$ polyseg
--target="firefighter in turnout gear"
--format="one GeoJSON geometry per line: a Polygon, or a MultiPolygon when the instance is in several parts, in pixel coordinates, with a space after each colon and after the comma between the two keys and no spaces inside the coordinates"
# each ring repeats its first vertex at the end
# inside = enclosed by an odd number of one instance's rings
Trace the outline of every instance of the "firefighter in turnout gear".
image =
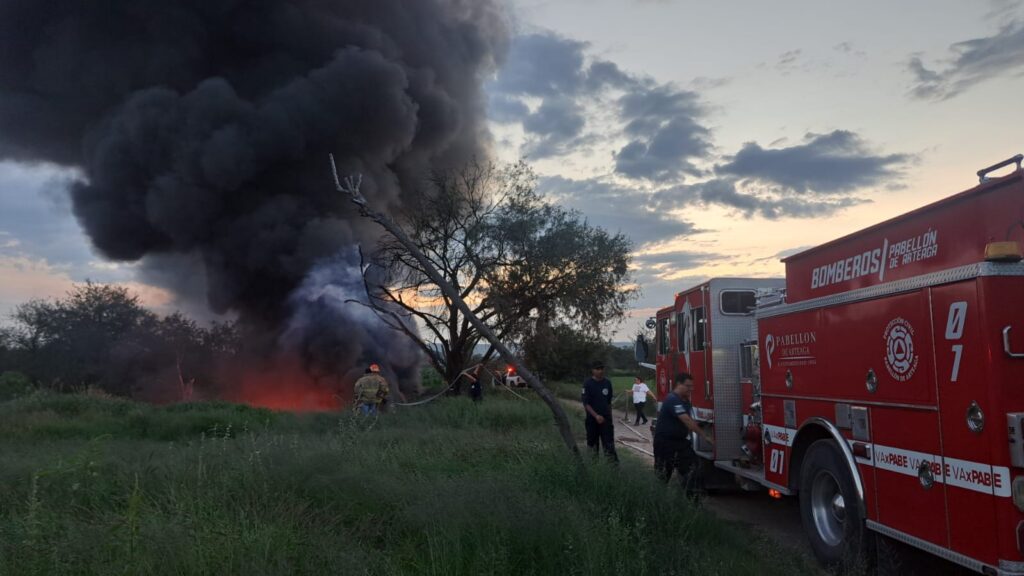
{"type": "Polygon", "coordinates": [[[380,373],[380,366],[375,363],[369,366],[365,375],[357,380],[354,388],[356,409],[360,414],[369,415],[377,415],[381,404],[387,400],[389,388],[386,380],[380,373]]]}

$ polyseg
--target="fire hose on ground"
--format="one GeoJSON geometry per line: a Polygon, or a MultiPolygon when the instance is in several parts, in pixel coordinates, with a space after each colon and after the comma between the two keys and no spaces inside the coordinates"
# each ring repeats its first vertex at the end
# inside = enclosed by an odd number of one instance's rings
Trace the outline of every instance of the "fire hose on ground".
{"type": "MultiPolygon", "coordinates": [[[[440,397],[450,390],[460,378],[468,374],[469,369],[466,369],[455,377],[447,386],[437,393],[426,399],[409,403],[401,403],[399,402],[391,403],[395,406],[411,407],[424,405],[440,397]]],[[[525,401],[527,399],[512,390],[503,383],[498,385],[503,387],[509,392],[518,398],[525,401]]]]}

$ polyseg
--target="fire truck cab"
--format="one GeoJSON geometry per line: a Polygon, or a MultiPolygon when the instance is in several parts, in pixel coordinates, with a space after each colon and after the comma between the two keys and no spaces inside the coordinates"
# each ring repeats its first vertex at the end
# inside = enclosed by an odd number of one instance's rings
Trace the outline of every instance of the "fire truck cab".
{"type": "Polygon", "coordinates": [[[864,550],[873,532],[886,535],[977,571],[990,574],[1024,574],[1024,263],[1024,174],[1021,155],[979,172],[981,182],[977,187],[786,259],[786,280],[715,280],[678,294],[674,305],[656,313],[658,396],[666,395],[674,372],[684,369],[695,376],[695,417],[714,429],[715,447],[696,445],[697,453],[741,480],[799,498],[805,530],[817,557],[826,564],[840,564],[864,550]],[[751,305],[745,316],[724,314],[735,298],[751,305]],[[990,179],[989,172],[1012,164],[1017,168],[1009,175],[990,179]],[[754,291],[753,295],[729,295],[738,288],[754,291]]]}

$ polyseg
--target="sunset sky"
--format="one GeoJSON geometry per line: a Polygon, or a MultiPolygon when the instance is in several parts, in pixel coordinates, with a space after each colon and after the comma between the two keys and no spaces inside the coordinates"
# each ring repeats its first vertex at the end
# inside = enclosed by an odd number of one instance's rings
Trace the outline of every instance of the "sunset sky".
{"type": "MultiPolygon", "coordinates": [[[[693,0],[515,0],[508,5],[514,38],[504,67],[486,85],[495,152],[506,161],[526,156],[541,175],[540,185],[554,200],[581,211],[591,222],[630,235],[636,248],[635,278],[642,291],[634,316],[641,319],[670,302],[672,293],[712,276],[776,276],[782,273],[779,257],[839,236],[972,186],[978,169],[1023,151],[1024,13],[1019,2],[1004,0],[915,0],[844,3],[796,1],[711,3],[693,0]]],[[[64,187],[75,174],[45,166],[0,164],[0,315],[29,298],[57,296],[77,280],[130,283],[152,306],[190,308],[130,266],[108,264],[94,254],[72,215],[64,187]]],[[[639,320],[622,324],[615,338],[631,334],[639,320]]]]}

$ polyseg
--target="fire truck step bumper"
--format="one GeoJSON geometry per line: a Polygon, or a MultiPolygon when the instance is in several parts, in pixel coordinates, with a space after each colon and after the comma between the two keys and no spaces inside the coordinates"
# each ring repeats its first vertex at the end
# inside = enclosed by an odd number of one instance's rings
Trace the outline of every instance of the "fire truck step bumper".
{"type": "Polygon", "coordinates": [[[763,468],[752,469],[738,466],[729,461],[714,461],[715,467],[752,481],[768,488],[772,488],[784,495],[792,495],[792,492],[788,488],[765,480],[764,475],[763,468]]]}
{"type": "Polygon", "coordinates": [[[869,529],[893,539],[915,547],[959,565],[980,573],[1004,576],[1024,576],[1024,563],[1000,560],[998,568],[989,565],[977,560],[895,529],[889,527],[871,520],[867,520],[866,524],[869,529]]]}

